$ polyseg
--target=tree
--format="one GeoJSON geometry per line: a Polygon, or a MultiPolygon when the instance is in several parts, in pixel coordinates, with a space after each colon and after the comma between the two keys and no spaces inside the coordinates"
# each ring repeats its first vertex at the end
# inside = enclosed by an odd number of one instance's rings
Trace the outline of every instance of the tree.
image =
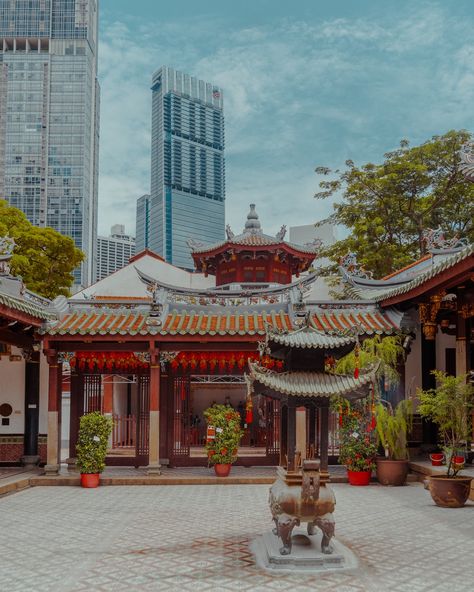
{"type": "Polygon", "coordinates": [[[72,272],[84,259],[84,254],[74,244],[73,240],[48,227],[40,228],[31,224],[22,211],[8,205],[6,201],[0,199],[0,236],[8,235],[15,239],[16,244],[11,263],[12,274],[21,276],[27,288],[43,296],[51,299],[61,294],[67,296],[74,279],[72,272]]]}
{"type": "MultiPolygon", "coordinates": [[[[472,218],[474,207],[474,184],[468,181],[459,169],[461,146],[471,140],[471,135],[466,131],[450,131],[443,136],[435,136],[419,146],[411,147],[407,140],[402,140],[398,149],[384,155],[384,162],[380,164],[367,163],[359,168],[348,159],[345,171],[334,170],[335,178],[325,179],[319,183],[320,191],[314,196],[318,199],[324,199],[342,193],[342,200],[334,205],[334,213],[320,224],[329,221],[346,227],[350,232],[349,236],[323,251],[322,256],[328,256],[335,262],[350,251],[357,255],[358,261],[365,269],[373,272],[375,277],[381,277],[408,264],[426,254],[426,246],[423,240],[423,230],[441,227],[449,235],[458,235],[474,242],[474,230],[472,218]]],[[[334,174],[328,167],[317,167],[316,172],[325,176],[334,174]]]]}

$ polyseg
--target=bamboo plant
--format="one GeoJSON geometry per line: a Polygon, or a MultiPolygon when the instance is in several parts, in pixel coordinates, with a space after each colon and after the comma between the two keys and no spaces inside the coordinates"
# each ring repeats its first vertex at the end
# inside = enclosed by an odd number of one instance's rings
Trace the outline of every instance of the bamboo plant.
{"type": "Polygon", "coordinates": [[[408,460],[407,433],[411,431],[413,420],[413,404],[410,399],[400,401],[394,410],[389,406],[385,406],[379,402],[376,407],[376,429],[379,442],[384,449],[386,458],[390,460],[408,460]]]}

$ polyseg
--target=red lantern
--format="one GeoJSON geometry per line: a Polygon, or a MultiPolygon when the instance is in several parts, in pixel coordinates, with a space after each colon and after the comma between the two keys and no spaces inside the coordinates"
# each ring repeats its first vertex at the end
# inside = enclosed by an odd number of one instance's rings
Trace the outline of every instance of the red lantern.
{"type": "Polygon", "coordinates": [[[221,371],[225,371],[226,367],[226,356],[225,354],[221,354],[218,361],[219,369],[221,371]]]}
{"type": "Polygon", "coordinates": [[[72,357],[69,363],[71,368],[74,369],[76,367],[77,359],[76,357],[72,357]]]}
{"type": "Polygon", "coordinates": [[[191,370],[195,370],[197,366],[198,361],[195,355],[193,353],[190,358],[189,363],[191,370]]]}
{"type": "Polygon", "coordinates": [[[237,365],[240,370],[243,370],[246,364],[246,360],[245,357],[243,353],[240,353],[238,358],[237,361],[237,365]]]}
{"type": "Polygon", "coordinates": [[[252,423],[253,421],[253,404],[251,398],[249,397],[246,402],[246,424],[248,425],[252,423]]]}
{"type": "Polygon", "coordinates": [[[199,361],[199,367],[201,371],[206,371],[207,369],[208,355],[205,353],[201,353],[199,361]]]}

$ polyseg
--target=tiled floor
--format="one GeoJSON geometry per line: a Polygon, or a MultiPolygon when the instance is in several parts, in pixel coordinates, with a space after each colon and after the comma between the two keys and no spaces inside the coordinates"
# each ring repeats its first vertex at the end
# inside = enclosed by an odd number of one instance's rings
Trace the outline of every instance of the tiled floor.
{"type": "Polygon", "coordinates": [[[359,555],[361,566],[357,573],[334,573],[320,576],[270,574],[256,567],[248,543],[271,525],[267,502],[269,487],[265,485],[220,486],[109,487],[87,490],[76,487],[37,487],[0,499],[1,530],[0,590],[7,592],[177,591],[182,592],[245,590],[254,592],[276,590],[350,592],[469,592],[474,580],[474,503],[462,509],[444,509],[434,506],[428,493],[419,483],[400,488],[362,487],[336,484],[336,535],[359,555]]]}

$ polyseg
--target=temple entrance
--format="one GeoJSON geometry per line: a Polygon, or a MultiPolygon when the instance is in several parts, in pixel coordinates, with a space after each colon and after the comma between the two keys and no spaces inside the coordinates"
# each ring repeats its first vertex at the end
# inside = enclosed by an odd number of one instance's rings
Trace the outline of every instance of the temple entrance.
{"type": "Polygon", "coordinates": [[[70,457],[75,457],[75,445],[77,438],[80,416],[95,411],[111,416],[114,423],[109,445],[106,461],[106,465],[121,465],[144,466],[148,465],[149,443],[149,409],[150,405],[149,378],[148,373],[132,374],[79,373],[71,375],[71,407],[70,430],[70,457]]]}
{"type": "Polygon", "coordinates": [[[191,375],[171,377],[172,416],[169,445],[171,465],[180,466],[207,465],[207,457],[204,447],[206,435],[206,422],[203,414],[206,409],[216,403],[229,405],[239,412],[244,433],[238,453],[237,464],[248,466],[253,465],[269,465],[278,464],[280,452],[280,403],[262,395],[253,398],[253,407],[252,422],[247,424],[245,405],[247,391],[243,375],[191,375]]]}

